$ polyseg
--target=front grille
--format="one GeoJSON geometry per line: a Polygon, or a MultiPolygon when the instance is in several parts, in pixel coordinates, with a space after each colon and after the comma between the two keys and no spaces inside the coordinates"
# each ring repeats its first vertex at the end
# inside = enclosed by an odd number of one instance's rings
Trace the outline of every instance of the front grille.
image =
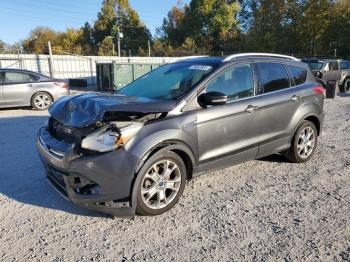
{"type": "Polygon", "coordinates": [[[84,138],[89,134],[93,132],[96,128],[96,126],[89,126],[81,128],[76,128],[64,125],[55,119],[51,117],[49,120],[48,126],[48,130],[51,136],[60,141],[61,141],[72,144],[75,143],[80,144],[83,138],[84,138]]]}
{"type": "Polygon", "coordinates": [[[48,128],[50,135],[57,139],[58,140],[63,141],[68,143],[72,143],[76,142],[76,138],[74,134],[74,128],[65,126],[58,121],[53,118],[50,118],[49,121],[48,128]]]}

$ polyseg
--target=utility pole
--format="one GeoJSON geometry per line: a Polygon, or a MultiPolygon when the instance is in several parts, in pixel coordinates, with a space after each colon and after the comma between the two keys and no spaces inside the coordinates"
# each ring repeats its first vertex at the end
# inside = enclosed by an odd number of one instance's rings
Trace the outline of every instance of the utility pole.
{"type": "Polygon", "coordinates": [[[54,73],[53,62],[53,57],[52,52],[51,43],[52,42],[48,41],[49,57],[50,72],[50,76],[53,77],[54,77],[54,73]]]}
{"type": "Polygon", "coordinates": [[[118,34],[117,38],[118,42],[118,56],[119,58],[121,56],[120,52],[121,54],[120,38],[121,34],[120,36],[120,30],[118,26],[118,34]]]}
{"type": "Polygon", "coordinates": [[[151,47],[150,40],[148,40],[148,57],[151,57],[151,47]]]}

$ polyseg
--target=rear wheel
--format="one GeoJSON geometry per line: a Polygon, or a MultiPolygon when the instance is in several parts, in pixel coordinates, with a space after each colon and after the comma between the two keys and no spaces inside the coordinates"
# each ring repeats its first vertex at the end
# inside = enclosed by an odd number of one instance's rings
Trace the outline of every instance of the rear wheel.
{"type": "Polygon", "coordinates": [[[343,93],[349,93],[350,91],[350,78],[349,78],[345,79],[345,80],[340,90],[342,94],[343,93]]]}
{"type": "Polygon", "coordinates": [[[141,215],[159,215],[171,209],[178,201],[184,190],[186,179],[186,170],[185,165],[181,158],[176,154],[170,151],[149,160],[140,171],[141,181],[137,189],[137,213],[141,215]]]}
{"type": "Polygon", "coordinates": [[[53,101],[52,97],[47,93],[45,92],[39,92],[35,94],[34,94],[31,100],[31,104],[34,109],[39,110],[45,110],[49,108],[53,101]]]}
{"type": "Polygon", "coordinates": [[[305,162],[311,159],[315,151],[317,144],[317,130],[315,126],[312,122],[308,121],[303,121],[295,133],[292,141],[290,149],[285,153],[286,158],[292,162],[299,163],[305,162]]]}

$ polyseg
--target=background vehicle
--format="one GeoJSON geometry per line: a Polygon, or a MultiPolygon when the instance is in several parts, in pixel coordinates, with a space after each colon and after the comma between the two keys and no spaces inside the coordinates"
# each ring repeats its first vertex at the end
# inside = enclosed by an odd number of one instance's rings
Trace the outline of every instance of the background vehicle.
{"type": "Polygon", "coordinates": [[[350,92],[350,61],[344,60],[327,59],[325,60],[313,58],[306,58],[301,60],[309,65],[313,73],[325,86],[329,84],[334,85],[339,87],[340,93],[346,92],[350,92]]]}
{"type": "Polygon", "coordinates": [[[278,153],[282,153],[291,161],[299,163],[308,161],[315,151],[323,120],[323,109],[324,89],[319,86],[307,65],[292,57],[269,54],[239,54],[225,58],[194,58],[162,66],[123,88],[116,94],[87,94],[63,98],[56,102],[49,110],[51,116],[47,125],[38,132],[37,146],[49,181],[62,195],[83,207],[116,215],[132,215],[136,212],[143,215],[157,215],[165,212],[177,203],[184,189],[186,180],[213,170],[278,153]]]}
{"type": "Polygon", "coordinates": [[[63,81],[45,76],[31,71],[14,69],[0,69],[0,108],[30,106],[38,110],[45,110],[56,100],[61,97],[69,94],[68,85],[63,81]]]}

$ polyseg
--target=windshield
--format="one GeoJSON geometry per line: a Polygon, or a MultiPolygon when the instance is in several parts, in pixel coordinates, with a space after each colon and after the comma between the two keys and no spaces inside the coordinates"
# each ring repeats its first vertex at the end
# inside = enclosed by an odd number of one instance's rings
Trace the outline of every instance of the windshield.
{"type": "Polygon", "coordinates": [[[306,61],[305,64],[306,62],[309,66],[311,70],[320,70],[322,67],[324,63],[320,61],[306,61]]]}
{"type": "Polygon", "coordinates": [[[213,66],[209,65],[188,63],[183,62],[183,63],[168,64],[160,67],[152,71],[131,83],[118,91],[118,94],[141,97],[150,99],[163,100],[174,100],[187,93],[214,69],[213,66]]]}

